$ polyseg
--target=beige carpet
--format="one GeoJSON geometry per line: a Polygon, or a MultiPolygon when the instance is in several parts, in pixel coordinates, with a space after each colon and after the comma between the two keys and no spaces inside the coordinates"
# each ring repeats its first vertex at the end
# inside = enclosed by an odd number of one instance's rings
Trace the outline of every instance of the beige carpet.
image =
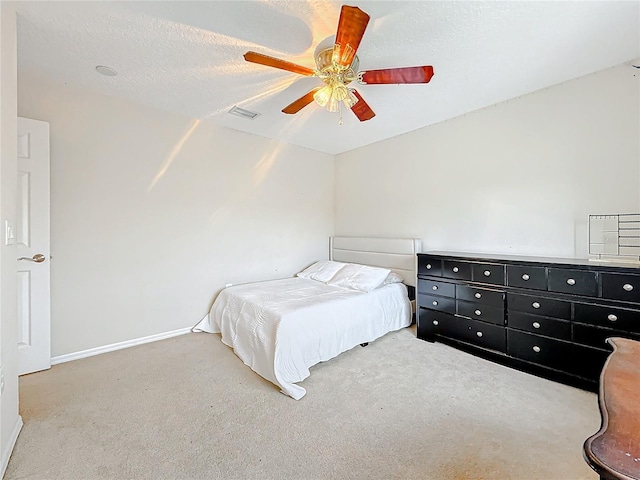
{"type": "Polygon", "coordinates": [[[25,424],[6,472],[5,480],[22,479],[383,479],[567,479],[598,479],[582,459],[582,442],[600,427],[596,395],[499,366],[440,344],[430,344],[417,339],[413,328],[389,334],[365,348],[359,347],[311,369],[311,376],[302,383],[308,393],[300,402],[287,397],[248,368],[220,340],[218,335],[192,334],[55,366],[50,370],[20,378],[21,414],[25,424]]]}

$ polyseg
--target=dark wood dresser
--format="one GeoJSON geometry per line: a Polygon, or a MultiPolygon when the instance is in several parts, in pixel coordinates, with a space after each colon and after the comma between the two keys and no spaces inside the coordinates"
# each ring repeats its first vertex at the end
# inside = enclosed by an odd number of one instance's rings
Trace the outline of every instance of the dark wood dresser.
{"type": "Polygon", "coordinates": [[[615,264],[585,260],[510,256],[478,255],[450,252],[431,252],[418,255],[417,318],[417,336],[428,341],[440,341],[491,360],[550,379],[597,392],[601,369],[612,349],[606,342],[607,337],[622,337],[640,340],[640,266],[615,264]]]}

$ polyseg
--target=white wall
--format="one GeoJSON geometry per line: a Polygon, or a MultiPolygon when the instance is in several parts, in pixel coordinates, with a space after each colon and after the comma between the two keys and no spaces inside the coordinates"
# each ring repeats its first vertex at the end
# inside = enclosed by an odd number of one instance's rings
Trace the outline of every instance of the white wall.
{"type": "Polygon", "coordinates": [[[0,355],[5,387],[0,396],[0,478],[4,473],[14,444],[22,424],[18,411],[17,326],[16,273],[17,267],[15,245],[4,246],[4,220],[14,225],[16,216],[17,152],[17,123],[16,116],[17,80],[16,76],[17,66],[16,16],[14,3],[2,1],[0,5],[0,225],[2,229],[0,244],[0,355]]]}
{"type": "Polygon", "coordinates": [[[18,115],[51,122],[52,356],[57,356],[192,326],[206,314],[215,295],[225,284],[288,277],[314,261],[328,257],[329,236],[333,234],[334,157],[131,103],[125,100],[98,95],[67,86],[57,85],[20,73],[18,115]]]}
{"type": "Polygon", "coordinates": [[[588,255],[587,219],[590,213],[640,212],[640,81],[636,70],[628,66],[621,66],[578,79],[447,121],[340,155],[336,158],[336,235],[416,236],[423,239],[423,251],[436,250],[578,257],[588,255]]]}

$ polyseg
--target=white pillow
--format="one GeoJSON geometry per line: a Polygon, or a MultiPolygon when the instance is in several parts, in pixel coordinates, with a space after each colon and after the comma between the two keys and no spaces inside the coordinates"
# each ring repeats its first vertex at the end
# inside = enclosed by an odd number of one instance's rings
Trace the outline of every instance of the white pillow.
{"type": "Polygon", "coordinates": [[[383,286],[394,283],[403,283],[405,279],[401,276],[392,271],[383,282],[380,286],[383,286]]]}
{"type": "Polygon", "coordinates": [[[341,269],[346,265],[346,263],[324,260],[323,261],[319,261],[313,264],[301,272],[297,274],[298,277],[310,279],[326,283],[341,269]]]}
{"type": "Polygon", "coordinates": [[[389,275],[390,271],[389,269],[374,267],[356,264],[347,264],[342,268],[327,282],[328,284],[361,291],[368,292],[379,287],[389,275]]]}

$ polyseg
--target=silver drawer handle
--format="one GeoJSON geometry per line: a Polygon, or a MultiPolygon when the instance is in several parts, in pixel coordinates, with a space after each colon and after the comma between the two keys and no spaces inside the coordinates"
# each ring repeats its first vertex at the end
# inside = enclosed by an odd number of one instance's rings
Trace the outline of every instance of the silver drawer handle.
{"type": "Polygon", "coordinates": [[[459,270],[459,268],[457,267],[453,267],[452,271],[457,273],[459,270]]]}
{"type": "Polygon", "coordinates": [[[527,281],[531,278],[530,277],[527,273],[523,274],[521,278],[525,281],[527,281]]]}
{"type": "Polygon", "coordinates": [[[478,337],[482,337],[483,335],[484,334],[480,331],[479,330],[476,334],[478,337]]]}
{"type": "Polygon", "coordinates": [[[482,296],[482,294],[478,292],[477,292],[474,294],[475,298],[480,299],[482,296]]]}
{"type": "Polygon", "coordinates": [[[482,314],[481,310],[477,309],[474,311],[475,315],[480,316],[482,314]]]}
{"type": "Polygon", "coordinates": [[[625,284],[623,287],[624,290],[628,292],[632,291],[634,287],[630,284],[625,284]]]}
{"type": "Polygon", "coordinates": [[[433,285],[432,288],[432,290],[438,290],[438,286],[437,285],[433,285]]]}
{"type": "Polygon", "coordinates": [[[433,320],[433,325],[437,326],[439,323],[437,320],[433,320]]]}
{"type": "Polygon", "coordinates": [[[538,309],[539,309],[541,305],[537,302],[533,302],[532,305],[533,308],[538,309]]]}
{"type": "Polygon", "coordinates": [[[607,318],[608,318],[609,321],[613,322],[617,321],[618,317],[614,314],[609,314],[607,318]]]}
{"type": "Polygon", "coordinates": [[[534,352],[539,353],[541,350],[539,346],[533,346],[533,350],[534,352]]]}
{"type": "Polygon", "coordinates": [[[432,305],[437,306],[438,304],[438,302],[437,301],[433,301],[432,304],[432,305]]]}
{"type": "Polygon", "coordinates": [[[539,322],[533,322],[532,326],[537,329],[539,329],[541,325],[540,324],[539,322]]]}
{"type": "Polygon", "coordinates": [[[566,283],[571,286],[575,285],[576,281],[574,280],[576,279],[571,278],[567,279],[566,283]]]}
{"type": "Polygon", "coordinates": [[[484,276],[489,277],[491,275],[491,271],[487,270],[486,270],[483,272],[484,276]]]}
{"type": "Polygon", "coordinates": [[[432,268],[431,264],[427,264],[426,266],[426,270],[427,268],[428,270],[432,268]]]}

